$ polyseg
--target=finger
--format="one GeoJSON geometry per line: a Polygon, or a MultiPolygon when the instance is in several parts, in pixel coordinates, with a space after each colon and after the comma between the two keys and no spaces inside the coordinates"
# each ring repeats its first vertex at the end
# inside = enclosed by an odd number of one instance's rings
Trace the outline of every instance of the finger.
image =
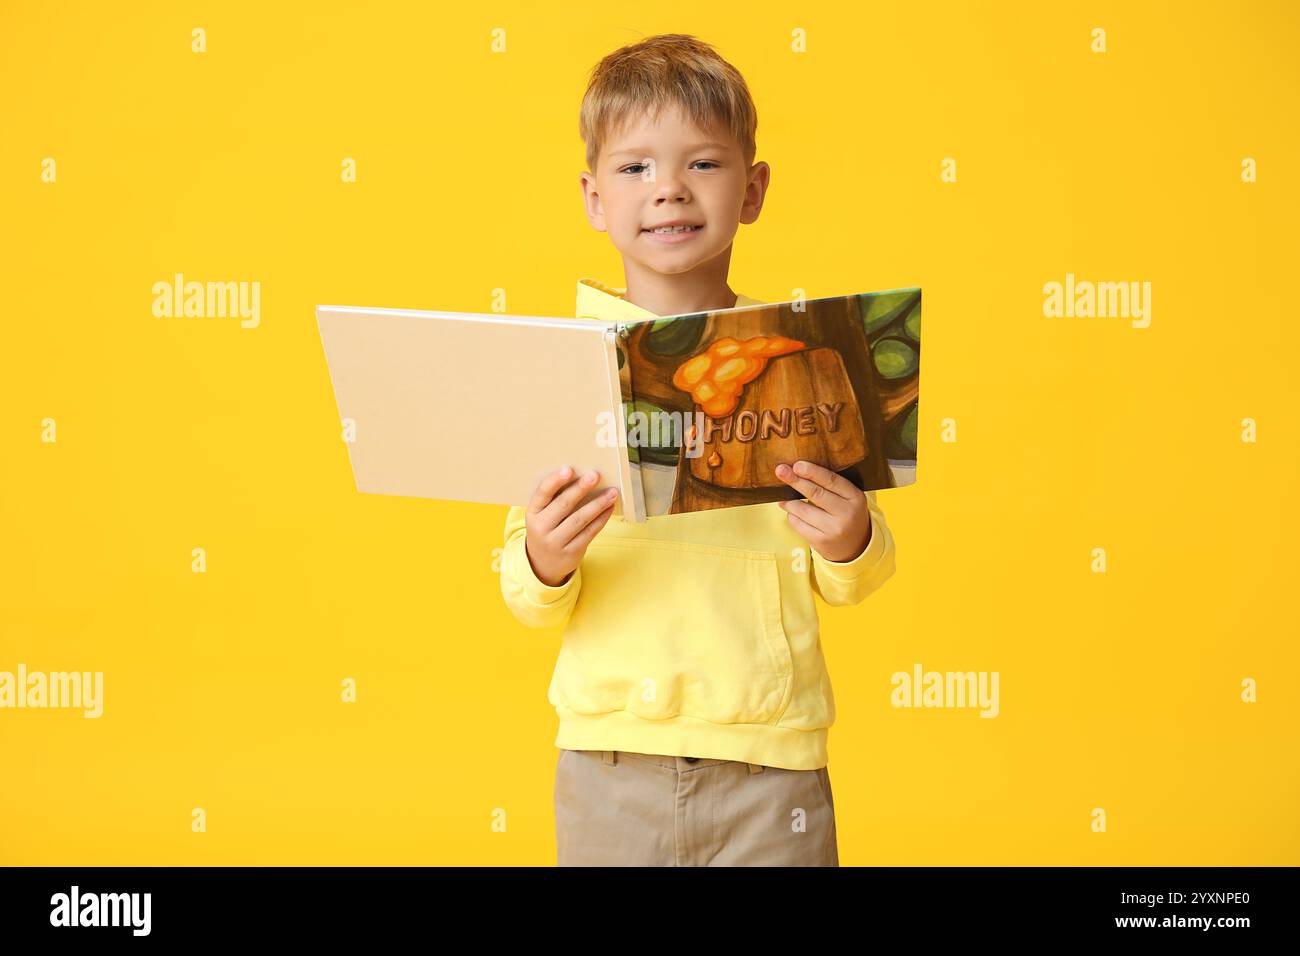
{"type": "Polygon", "coordinates": [[[558,494],[544,510],[543,517],[544,523],[551,528],[559,527],[570,515],[579,503],[597,484],[600,476],[598,472],[593,470],[585,473],[558,494]]]}
{"type": "Polygon", "coordinates": [[[789,514],[797,516],[801,521],[815,528],[823,534],[831,534],[834,530],[833,523],[836,519],[831,514],[809,502],[791,500],[781,502],[782,508],[789,514]]]}
{"type": "Polygon", "coordinates": [[[566,465],[545,475],[539,483],[527,507],[528,511],[534,514],[539,514],[551,501],[560,488],[569,482],[574,474],[571,467],[566,465]]]}
{"type": "Polygon", "coordinates": [[[572,549],[585,549],[598,532],[606,525],[613,512],[614,501],[612,500],[586,527],[581,529],[573,539],[565,546],[572,549]]]}
{"type": "Polygon", "coordinates": [[[799,460],[794,463],[793,468],[796,474],[811,480],[840,497],[846,500],[862,492],[843,476],[828,468],[806,460],[799,460]]]}
{"type": "Polygon", "coordinates": [[[612,506],[617,497],[617,491],[613,489],[606,489],[602,494],[575,511],[557,526],[554,533],[557,540],[564,542],[566,547],[572,540],[579,533],[604,510],[612,506]]]}
{"type": "Polygon", "coordinates": [[[788,520],[794,530],[807,540],[814,546],[818,546],[825,540],[820,530],[806,522],[797,515],[788,512],[788,520]]]}
{"type": "Polygon", "coordinates": [[[800,475],[798,470],[782,463],[775,468],[777,477],[791,486],[810,502],[831,513],[840,513],[846,510],[847,500],[825,486],[814,481],[809,477],[800,475]]]}

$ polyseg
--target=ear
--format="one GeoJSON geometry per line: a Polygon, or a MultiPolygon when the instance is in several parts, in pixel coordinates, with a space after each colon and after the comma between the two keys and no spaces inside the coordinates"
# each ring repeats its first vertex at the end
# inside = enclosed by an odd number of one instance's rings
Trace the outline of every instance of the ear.
{"type": "Polygon", "coordinates": [[[746,224],[755,222],[759,216],[770,181],[770,166],[765,162],[758,162],[752,166],[750,171],[740,215],[740,222],[746,224]]]}
{"type": "Polygon", "coordinates": [[[601,232],[607,231],[603,209],[596,187],[595,177],[589,172],[585,171],[580,174],[580,183],[583,194],[584,208],[587,218],[594,229],[601,232]]]}

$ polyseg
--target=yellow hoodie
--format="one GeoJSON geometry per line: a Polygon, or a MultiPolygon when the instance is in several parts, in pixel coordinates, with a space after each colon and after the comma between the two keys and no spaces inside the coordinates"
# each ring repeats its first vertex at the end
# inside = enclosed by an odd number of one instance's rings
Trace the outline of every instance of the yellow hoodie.
{"type": "MultiPolygon", "coordinates": [[[[833,693],[820,644],[814,592],[831,605],[858,604],[890,577],[895,568],[895,545],[873,492],[867,492],[873,532],[864,554],[846,563],[826,560],[792,529],[777,502],[656,517],[638,525],[613,516],[591,542],[578,569],[559,587],[546,586],[535,576],[525,550],[525,508],[511,507],[506,518],[500,582],[505,602],[519,621],[534,628],[566,625],[547,697],[560,716],[556,747],[581,750],[615,750],[735,760],[790,769],[817,769],[827,764],[827,735],[835,716],[833,693]]],[[[622,298],[624,291],[585,277],[578,282],[577,317],[611,321],[657,317],[622,298]]],[[[740,295],[736,306],[762,304],[740,295]]]]}

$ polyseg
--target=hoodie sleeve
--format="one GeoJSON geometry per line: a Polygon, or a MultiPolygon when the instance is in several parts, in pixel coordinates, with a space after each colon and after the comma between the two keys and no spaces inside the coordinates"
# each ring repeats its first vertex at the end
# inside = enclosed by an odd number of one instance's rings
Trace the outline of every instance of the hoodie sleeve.
{"type": "Polygon", "coordinates": [[[549,586],[540,581],[533,570],[525,549],[525,507],[512,505],[507,514],[504,531],[505,543],[501,559],[500,583],[504,600],[515,617],[526,626],[542,628],[563,624],[568,617],[577,599],[581,586],[581,567],[577,568],[562,585],[549,586]]]}
{"type": "Polygon", "coordinates": [[[812,583],[814,590],[831,606],[857,605],[883,584],[895,572],[895,545],[883,513],[877,504],[874,490],[866,493],[871,520],[872,531],[870,541],[861,555],[847,562],[832,562],[812,548],[812,583]]]}

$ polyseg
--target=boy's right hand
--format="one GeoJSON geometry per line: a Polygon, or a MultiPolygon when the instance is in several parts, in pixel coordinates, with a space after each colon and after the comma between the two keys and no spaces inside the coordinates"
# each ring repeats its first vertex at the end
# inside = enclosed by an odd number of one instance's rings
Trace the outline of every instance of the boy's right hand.
{"type": "Polygon", "coordinates": [[[618,490],[611,488],[582,507],[577,505],[598,482],[599,472],[589,471],[574,482],[573,468],[566,466],[542,477],[526,510],[525,551],[534,573],[543,584],[554,587],[563,584],[580,564],[589,543],[607,522],[613,511],[618,490]]]}

